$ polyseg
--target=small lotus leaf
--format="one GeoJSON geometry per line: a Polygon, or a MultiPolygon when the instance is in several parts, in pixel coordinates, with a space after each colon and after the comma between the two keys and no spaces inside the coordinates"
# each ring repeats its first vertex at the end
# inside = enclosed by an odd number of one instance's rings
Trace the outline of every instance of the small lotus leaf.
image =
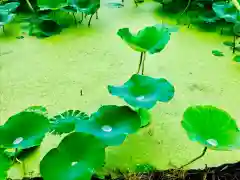
{"type": "Polygon", "coordinates": [[[88,120],[89,118],[89,116],[85,113],[78,110],[69,110],[55,116],[51,119],[52,129],[52,133],[55,134],[59,134],[68,133],[74,131],[75,127],[75,124],[79,121],[84,120],[88,120]]]}
{"type": "Polygon", "coordinates": [[[174,89],[173,85],[163,78],[154,78],[147,76],[136,74],[134,74],[128,81],[121,86],[108,86],[109,93],[112,95],[117,96],[125,100],[127,103],[135,108],[141,108],[150,109],[154,107],[157,102],[158,101],[163,102],[167,102],[171,100],[173,98],[174,94],[174,89]]]}
{"type": "Polygon", "coordinates": [[[233,61],[238,62],[240,62],[240,55],[236,55],[235,57],[234,55],[233,61]]]}
{"type": "Polygon", "coordinates": [[[2,148],[0,151],[0,179],[3,180],[7,179],[7,172],[8,170],[11,166],[11,162],[7,156],[3,153],[2,148]]]}
{"type": "Polygon", "coordinates": [[[56,10],[61,8],[67,5],[67,0],[37,0],[37,4],[39,8],[40,6],[40,10],[56,10]]]}
{"type": "Polygon", "coordinates": [[[183,115],[183,119],[181,123],[183,127],[187,133],[190,140],[199,142],[201,144],[211,149],[218,150],[231,150],[239,147],[240,143],[240,133],[237,126],[236,121],[226,112],[222,110],[212,106],[193,106],[188,108],[187,108],[183,115]]]}
{"type": "Polygon", "coordinates": [[[27,112],[23,111],[9,118],[7,122],[2,126],[0,126],[0,147],[9,149],[12,148],[25,149],[30,148],[35,146],[39,146],[46,133],[49,131],[50,124],[48,119],[44,116],[38,113],[31,112],[27,112]]]}
{"type": "Polygon", "coordinates": [[[224,56],[223,52],[222,52],[218,50],[212,50],[212,54],[215,56],[220,56],[218,57],[223,56],[224,56]]]}
{"type": "Polygon", "coordinates": [[[48,113],[46,108],[42,106],[31,106],[27,108],[23,111],[29,112],[33,112],[41,114],[46,116],[48,113]]]}
{"type": "Polygon", "coordinates": [[[170,39],[170,30],[166,27],[163,25],[156,24],[158,25],[146,27],[145,28],[141,30],[135,35],[130,32],[129,28],[123,28],[118,30],[117,35],[121,37],[130,47],[136,51],[143,52],[148,52],[152,54],[162,51],[165,47],[170,39]]]}
{"type": "Polygon", "coordinates": [[[0,5],[0,11],[7,11],[8,13],[12,13],[13,12],[19,7],[20,3],[18,2],[10,2],[3,5],[0,5]]]}
{"type": "Polygon", "coordinates": [[[95,168],[99,168],[104,164],[105,156],[105,147],[100,140],[92,135],[87,134],[78,132],[73,132],[64,138],[61,142],[58,147],[51,150],[47,153],[43,159],[40,164],[40,172],[44,180],[90,180],[95,168]]]}
{"type": "Polygon", "coordinates": [[[79,132],[85,132],[93,135],[101,139],[107,146],[111,146],[118,145],[122,144],[125,139],[127,134],[134,133],[139,129],[141,124],[141,120],[137,112],[133,110],[127,106],[106,105],[99,108],[99,110],[91,115],[90,120],[86,121],[79,121],[76,125],[76,131],[79,132]]]}
{"type": "Polygon", "coordinates": [[[10,23],[13,19],[15,15],[14,14],[10,14],[6,11],[2,11],[2,13],[0,10],[0,26],[4,26],[6,24],[10,23]]]}
{"type": "Polygon", "coordinates": [[[219,18],[225,19],[226,23],[227,22],[237,23],[240,19],[239,13],[235,6],[231,3],[226,2],[222,1],[220,2],[214,2],[212,6],[213,11],[214,11],[219,18]]]}
{"type": "Polygon", "coordinates": [[[147,109],[139,108],[137,111],[141,119],[141,128],[148,126],[151,122],[151,115],[147,109]]]}

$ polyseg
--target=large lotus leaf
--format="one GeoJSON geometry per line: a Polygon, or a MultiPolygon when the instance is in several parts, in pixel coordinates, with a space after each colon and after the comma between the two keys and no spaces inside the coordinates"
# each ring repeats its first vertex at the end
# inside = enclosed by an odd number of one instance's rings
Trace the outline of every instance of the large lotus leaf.
{"type": "Polygon", "coordinates": [[[174,94],[174,86],[164,78],[154,78],[147,76],[136,74],[134,74],[130,79],[121,86],[108,86],[109,93],[115,96],[117,96],[123,99],[130,105],[136,108],[140,108],[151,109],[157,102],[158,101],[163,102],[167,102],[171,100],[173,98],[174,94]]]}
{"type": "Polygon", "coordinates": [[[56,10],[61,8],[67,5],[67,0],[37,0],[37,5],[39,6],[41,10],[45,10],[49,9],[52,10],[56,10]]]}
{"type": "Polygon", "coordinates": [[[2,11],[2,13],[0,10],[0,26],[4,26],[6,24],[10,23],[13,19],[15,15],[14,14],[10,14],[6,11],[2,11]]]}
{"type": "Polygon", "coordinates": [[[74,131],[75,127],[75,124],[79,121],[84,120],[88,120],[89,118],[89,116],[85,113],[78,110],[68,110],[58,115],[54,116],[51,120],[52,127],[51,127],[53,135],[54,134],[59,134],[68,133],[74,131]]]}
{"type": "Polygon", "coordinates": [[[23,111],[9,118],[7,122],[2,126],[0,126],[0,147],[5,148],[14,148],[23,149],[30,148],[35,146],[39,146],[46,133],[49,131],[50,124],[48,119],[44,116],[38,113],[31,112],[27,112],[23,111]]]}
{"type": "Polygon", "coordinates": [[[10,2],[3,5],[0,5],[0,11],[7,11],[9,14],[9,12],[13,12],[19,7],[20,3],[18,2],[10,2]]]}
{"type": "Polygon", "coordinates": [[[195,106],[187,108],[184,114],[183,119],[181,123],[183,128],[185,129],[188,135],[189,139],[193,141],[197,141],[201,144],[211,149],[220,150],[229,150],[239,148],[240,142],[240,133],[237,126],[236,121],[226,112],[215,107],[211,106],[195,106]]]}
{"type": "Polygon", "coordinates": [[[134,133],[140,128],[141,124],[141,120],[137,112],[133,110],[127,106],[106,105],[99,108],[97,112],[93,113],[88,121],[79,121],[76,125],[76,131],[79,132],[83,132],[91,134],[99,138],[108,146],[113,146],[122,144],[125,139],[127,135],[127,134],[134,133]]]}
{"type": "Polygon", "coordinates": [[[0,179],[3,180],[7,179],[7,172],[8,170],[11,166],[11,162],[8,157],[4,154],[2,150],[0,150],[0,179]]]}
{"type": "Polygon", "coordinates": [[[61,142],[57,148],[53,149],[49,152],[47,154],[43,159],[40,164],[40,172],[44,180],[90,180],[95,168],[99,168],[104,164],[105,156],[105,147],[100,140],[92,135],[87,134],[78,132],[74,132],[65,137],[61,142]]]}
{"type": "Polygon", "coordinates": [[[224,20],[228,22],[237,23],[240,19],[239,12],[232,3],[224,2],[215,2],[214,4],[213,2],[212,8],[213,10],[219,18],[221,18],[226,19],[224,20]]]}
{"type": "Polygon", "coordinates": [[[148,52],[151,54],[153,54],[162,51],[165,47],[170,39],[170,33],[169,29],[165,26],[161,25],[154,25],[156,26],[152,26],[146,27],[138,32],[137,34],[132,34],[129,29],[130,28],[123,28],[118,30],[117,35],[119,36],[133,49],[140,52],[148,52]]]}

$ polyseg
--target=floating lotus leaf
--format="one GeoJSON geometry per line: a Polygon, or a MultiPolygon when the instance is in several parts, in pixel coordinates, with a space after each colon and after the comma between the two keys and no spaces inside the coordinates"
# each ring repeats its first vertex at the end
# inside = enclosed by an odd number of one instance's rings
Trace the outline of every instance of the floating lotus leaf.
{"type": "Polygon", "coordinates": [[[75,124],[79,121],[84,120],[88,120],[89,118],[89,116],[85,113],[78,110],[68,110],[56,116],[55,116],[51,119],[52,129],[52,133],[55,134],[59,134],[68,133],[74,131],[75,127],[75,124]]]}
{"type": "Polygon", "coordinates": [[[219,18],[225,19],[225,21],[235,23],[237,23],[240,19],[239,13],[235,6],[231,3],[225,2],[215,2],[214,4],[213,2],[212,8],[213,10],[219,18]]]}
{"type": "Polygon", "coordinates": [[[125,139],[127,134],[134,133],[139,129],[141,124],[141,120],[137,112],[133,110],[127,106],[106,105],[99,108],[97,112],[93,113],[88,121],[79,121],[76,125],[76,131],[79,132],[85,132],[93,135],[101,139],[107,146],[111,146],[118,145],[122,144],[125,139]]]}
{"type": "Polygon", "coordinates": [[[6,11],[0,11],[0,26],[4,26],[6,24],[10,23],[13,19],[15,15],[14,14],[10,14],[6,11]]]}
{"type": "Polygon", "coordinates": [[[31,112],[27,112],[23,111],[9,118],[7,122],[2,126],[0,126],[0,148],[5,148],[9,149],[12,148],[23,149],[30,148],[35,146],[39,146],[46,133],[49,131],[50,124],[48,119],[44,116],[38,113],[31,112]]]}
{"type": "Polygon", "coordinates": [[[183,127],[186,131],[190,140],[199,142],[201,144],[211,149],[218,150],[229,150],[239,148],[240,142],[240,133],[237,126],[236,121],[226,112],[215,107],[211,106],[195,106],[187,108],[184,114],[183,119],[181,123],[183,127]]]}
{"type": "Polygon", "coordinates": [[[154,78],[147,76],[142,75],[134,74],[130,79],[121,86],[108,86],[109,93],[112,95],[117,96],[123,99],[130,105],[136,108],[140,108],[151,109],[157,102],[158,101],[163,102],[167,102],[171,100],[173,98],[174,94],[174,89],[173,85],[163,78],[154,78]]]}
{"type": "Polygon", "coordinates": [[[212,54],[215,56],[224,56],[223,52],[222,52],[218,50],[212,50],[212,54]]]}
{"type": "Polygon", "coordinates": [[[117,35],[121,37],[130,47],[136,51],[143,52],[148,52],[152,54],[162,51],[165,47],[170,39],[170,32],[171,32],[166,26],[157,24],[159,25],[146,27],[138,32],[137,34],[132,34],[129,29],[130,28],[123,28],[118,30],[117,35]]]}
{"type": "Polygon", "coordinates": [[[8,158],[3,152],[4,151],[0,150],[0,179],[3,180],[7,179],[7,172],[8,170],[11,166],[11,162],[8,158]]]}
{"type": "Polygon", "coordinates": [[[40,10],[48,10],[48,9],[52,10],[56,10],[61,8],[67,5],[67,0],[37,0],[37,4],[39,8],[40,6],[40,10]]]}
{"type": "Polygon", "coordinates": [[[19,7],[20,3],[18,2],[10,2],[3,5],[0,5],[0,11],[7,11],[9,14],[9,12],[13,12],[19,7]]]}
{"type": "Polygon", "coordinates": [[[23,111],[29,112],[33,112],[41,114],[46,116],[48,113],[46,108],[42,106],[31,106],[27,108],[23,111]]]}
{"type": "Polygon", "coordinates": [[[51,150],[46,155],[42,160],[40,164],[40,172],[44,180],[90,180],[95,168],[99,168],[104,164],[105,156],[105,147],[100,140],[92,135],[87,134],[78,132],[73,132],[64,138],[61,142],[58,147],[51,150]]]}

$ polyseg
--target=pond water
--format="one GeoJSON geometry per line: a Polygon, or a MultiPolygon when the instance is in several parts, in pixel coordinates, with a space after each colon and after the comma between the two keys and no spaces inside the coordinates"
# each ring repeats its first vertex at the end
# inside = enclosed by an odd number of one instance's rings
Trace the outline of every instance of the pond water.
{"type": "MultiPolygon", "coordinates": [[[[126,81],[136,71],[140,55],[131,49],[115,34],[119,28],[128,27],[133,30],[137,30],[146,26],[162,22],[174,23],[174,21],[158,16],[155,11],[160,11],[159,4],[148,1],[136,8],[133,2],[126,2],[125,7],[117,9],[107,8],[104,1],[99,13],[99,20],[93,19],[92,27],[88,29],[86,21],[80,26],[66,29],[59,35],[40,40],[33,37],[26,37],[22,39],[15,39],[16,36],[8,37],[1,36],[0,43],[0,120],[2,124],[11,115],[22,110],[31,105],[45,105],[51,115],[70,109],[77,109],[90,113],[96,111],[101,104],[113,104],[124,105],[123,101],[108,94],[107,84],[119,85],[126,81]]],[[[203,148],[202,146],[189,140],[180,123],[184,110],[191,105],[213,105],[226,110],[236,119],[240,119],[239,103],[240,99],[239,93],[240,87],[240,64],[233,62],[231,51],[221,43],[232,38],[221,36],[217,33],[201,32],[194,28],[181,27],[179,32],[172,34],[171,39],[165,50],[159,54],[147,55],[146,68],[146,75],[166,78],[176,87],[175,97],[168,103],[160,103],[152,111],[152,125],[127,138],[123,145],[109,149],[107,155],[106,168],[133,169],[136,164],[148,163],[160,169],[166,169],[181,165],[200,154],[203,148]],[[212,55],[212,50],[221,50],[226,56],[218,57],[212,55]]],[[[238,151],[226,152],[209,151],[204,157],[192,164],[189,168],[202,168],[206,164],[213,166],[228,162],[234,162],[240,159],[240,155],[238,151]]],[[[38,174],[38,164],[47,151],[56,146],[61,141],[59,137],[48,136],[43,142],[44,146],[32,156],[25,160],[26,173],[33,172],[34,176],[38,174]]],[[[22,176],[17,165],[10,170],[10,176],[17,179],[22,176]]],[[[7,28],[15,27],[12,25],[7,28]]]]}

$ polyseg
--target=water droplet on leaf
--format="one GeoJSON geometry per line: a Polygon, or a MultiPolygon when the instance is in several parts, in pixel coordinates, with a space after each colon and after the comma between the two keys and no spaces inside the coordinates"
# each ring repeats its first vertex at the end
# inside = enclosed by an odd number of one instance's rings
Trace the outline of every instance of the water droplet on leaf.
{"type": "Polygon", "coordinates": [[[112,131],[112,127],[108,125],[104,125],[103,127],[102,125],[102,130],[105,132],[111,132],[112,131]]]}

